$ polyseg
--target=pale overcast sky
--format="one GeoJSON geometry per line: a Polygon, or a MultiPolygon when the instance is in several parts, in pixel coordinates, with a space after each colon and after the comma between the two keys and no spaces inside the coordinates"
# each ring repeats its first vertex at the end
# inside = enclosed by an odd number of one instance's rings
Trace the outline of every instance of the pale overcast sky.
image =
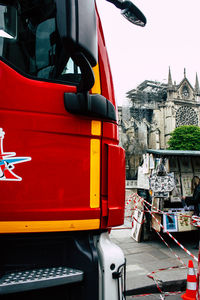
{"type": "Polygon", "coordinates": [[[134,25],[129,22],[120,14],[120,10],[110,3],[105,0],[97,0],[97,3],[102,23],[112,71],[116,97],[118,104],[122,104],[125,99],[125,93],[134,88],[144,80],[155,80],[163,82],[167,82],[169,65],[171,68],[172,80],[178,83],[183,79],[184,69],[186,67],[186,76],[194,87],[196,71],[200,80],[200,0],[132,0],[133,3],[143,12],[147,19],[147,24],[144,28],[134,25]]]}

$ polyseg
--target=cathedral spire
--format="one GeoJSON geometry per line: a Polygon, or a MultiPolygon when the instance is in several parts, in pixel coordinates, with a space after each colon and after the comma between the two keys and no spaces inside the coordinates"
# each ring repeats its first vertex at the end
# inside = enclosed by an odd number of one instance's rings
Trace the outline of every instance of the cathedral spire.
{"type": "Polygon", "coordinates": [[[168,91],[170,95],[171,95],[171,94],[174,90],[174,86],[172,81],[171,70],[169,65],[168,81],[167,91],[168,91]]]}
{"type": "Polygon", "coordinates": [[[186,78],[186,68],[184,68],[184,78],[186,78]]]}
{"type": "Polygon", "coordinates": [[[200,93],[199,84],[198,76],[196,72],[196,76],[195,87],[195,91],[198,95],[200,93]]]}
{"type": "Polygon", "coordinates": [[[169,66],[168,80],[168,87],[172,87],[173,83],[172,84],[172,79],[170,67],[169,66]]]}

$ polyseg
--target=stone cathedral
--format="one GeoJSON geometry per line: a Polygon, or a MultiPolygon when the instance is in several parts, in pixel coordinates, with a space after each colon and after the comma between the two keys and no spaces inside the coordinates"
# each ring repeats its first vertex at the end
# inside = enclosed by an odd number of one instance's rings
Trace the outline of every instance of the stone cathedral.
{"type": "MultiPolygon", "coordinates": [[[[179,83],[173,82],[170,68],[169,67],[168,80],[167,84],[155,81],[144,80],[138,87],[127,92],[127,98],[129,99],[130,103],[129,107],[119,107],[119,114],[120,136],[121,145],[126,149],[127,166],[127,169],[136,171],[137,167],[140,162],[141,156],[145,149],[149,148],[154,149],[166,149],[168,146],[167,142],[170,137],[170,133],[177,127],[184,125],[195,125],[200,126],[200,90],[198,77],[196,73],[196,76],[194,85],[191,84],[186,75],[186,71],[184,68],[183,80],[179,83]]],[[[128,171],[127,176],[132,178],[134,171],[132,171],[132,174],[128,171]]]]}

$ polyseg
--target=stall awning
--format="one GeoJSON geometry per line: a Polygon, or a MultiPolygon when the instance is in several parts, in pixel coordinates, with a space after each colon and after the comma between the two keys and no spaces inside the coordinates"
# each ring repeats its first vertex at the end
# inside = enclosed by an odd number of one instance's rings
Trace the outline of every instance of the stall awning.
{"type": "Polygon", "coordinates": [[[186,150],[166,150],[168,149],[163,150],[147,149],[147,153],[154,154],[152,155],[159,156],[200,156],[200,151],[194,151],[190,150],[192,151],[186,150]]]}

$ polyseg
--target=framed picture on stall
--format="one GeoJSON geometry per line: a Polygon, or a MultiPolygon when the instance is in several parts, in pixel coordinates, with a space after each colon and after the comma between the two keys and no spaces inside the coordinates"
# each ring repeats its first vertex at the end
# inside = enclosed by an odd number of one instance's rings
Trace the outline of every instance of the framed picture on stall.
{"type": "Polygon", "coordinates": [[[184,231],[189,231],[197,229],[197,227],[194,227],[191,223],[191,218],[193,214],[193,211],[190,211],[186,212],[183,210],[182,212],[178,212],[178,226],[179,232],[184,231]]]}
{"type": "Polygon", "coordinates": [[[179,186],[175,186],[175,187],[171,193],[170,200],[172,202],[181,202],[181,187],[179,186]]]}
{"type": "Polygon", "coordinates": [[[160,232],[161,230],[161,225],[160,227],[161,221],[161,215],[156,213],[153,213],[152,216],[151,222],[151,226],[155,231],[160,232]]]}
{"type": "Polygon", "coordinates": [[[164,214],[163,217],[163,225],[164,227],[163,232],[167,232],[165,231],[172,232],[177,232],[178,230],[177,216],[175,214],[171,214],[167,213],[169,214],[164,214]]]}
{"type": "Polygon", "coordinates": [[[192,196],[191,189],[191,181],[193,177],[193,173],[185,173],[181,175],[181,179],[182,187],[183,196],[192,196]]]}
{"type": "Polygon", "coordinates": [[[141,235],[143,222],[144,212],[139,210],[135,210],[133,213],[132,221],[132,225],[131,236],[135,241],[140,242],[141,235]]]}
{"type": "Polygon", "coordinates": [[[152,206],[151,211],[156,212],[160,211],[159,210],[159,206],[160,198],[154,197],[152,199],[152,206]]]}

